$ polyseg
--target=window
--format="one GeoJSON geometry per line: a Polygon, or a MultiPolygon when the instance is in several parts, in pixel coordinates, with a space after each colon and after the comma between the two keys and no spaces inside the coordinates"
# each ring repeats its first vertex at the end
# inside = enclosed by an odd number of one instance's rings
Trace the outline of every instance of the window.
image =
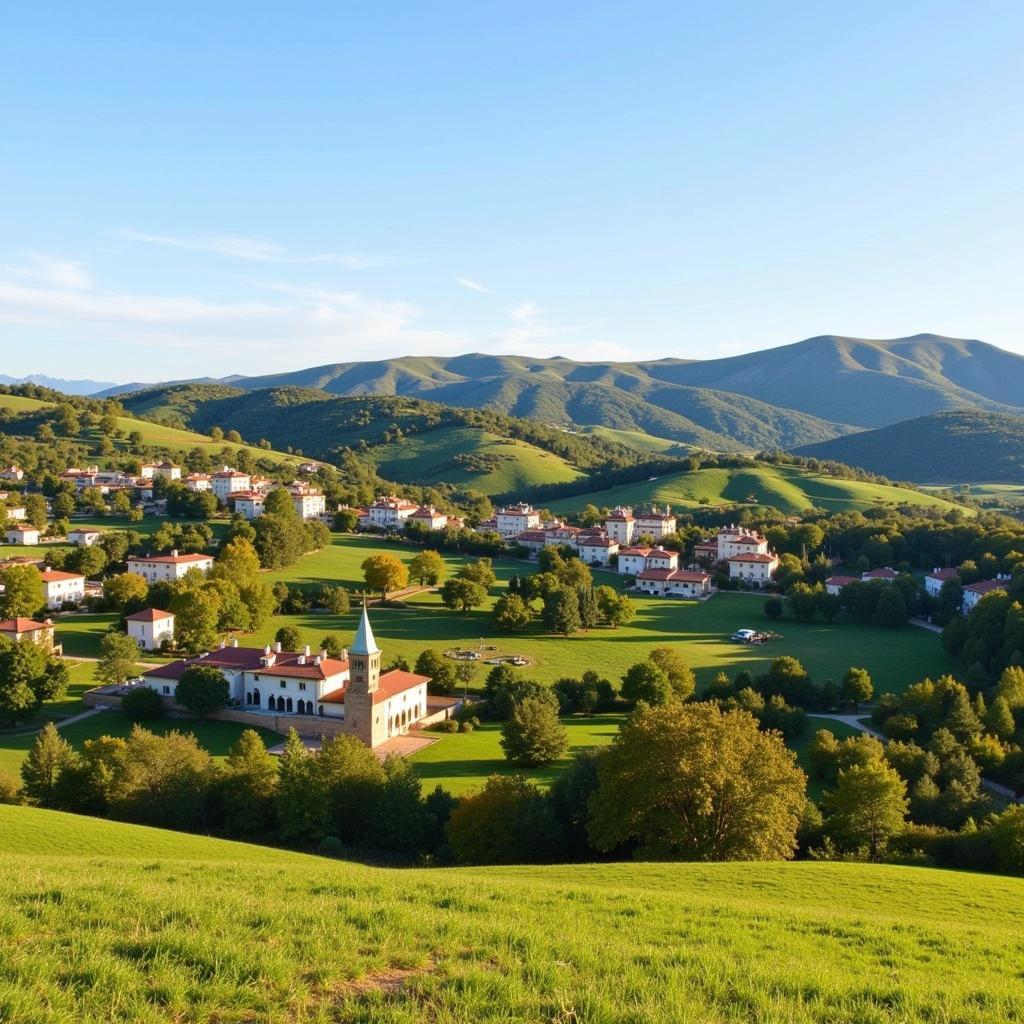
{"type": "Polygon", "coordinates": [[[301,691],[305,691],[307,687],[306,683],[300,681],[299,686],[299,690],[301,691]]]}
{"type": "Polygon", "coordinates": [[[170,694],[170,690],[169,686],[165,685],[164,685],[162,689],[163,689],[163,694],[168,695],[170,694]]]}
{"type": "Polygon", "coordinates": [[[287,687],[287,683],[284,679],[279,681],[280,688],[284,689],[287,687]]]}

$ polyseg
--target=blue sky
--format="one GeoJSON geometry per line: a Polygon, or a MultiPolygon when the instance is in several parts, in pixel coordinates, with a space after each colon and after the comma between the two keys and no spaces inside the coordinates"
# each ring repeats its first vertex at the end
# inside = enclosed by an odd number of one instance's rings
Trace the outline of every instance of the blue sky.
{"type": "Polygon", "coordinates": [[[244,3],[60,4],[43,1],[7,10],[0,50],[0,373],[138,380],[273,371],[353,359],[479,351],[621,359],[728,355],[828,332],[883,338],[924,331],[982,338],[1024,354],[1024,188],[1024,6],[1018,2],[704,3],[244,3]]]}

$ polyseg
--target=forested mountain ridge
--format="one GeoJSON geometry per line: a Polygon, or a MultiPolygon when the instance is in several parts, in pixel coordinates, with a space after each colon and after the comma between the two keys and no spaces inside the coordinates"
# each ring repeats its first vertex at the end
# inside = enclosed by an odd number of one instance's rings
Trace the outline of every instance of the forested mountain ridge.
{"type": "Polygon", "coordinates": [[[796,454],[855,465],[890,478],[925,483],[955,484],[972,482],[1019,483],[1024,480],[1024,418],[996,413],[966,410],[939,413],[797,449],[796,454]]]}

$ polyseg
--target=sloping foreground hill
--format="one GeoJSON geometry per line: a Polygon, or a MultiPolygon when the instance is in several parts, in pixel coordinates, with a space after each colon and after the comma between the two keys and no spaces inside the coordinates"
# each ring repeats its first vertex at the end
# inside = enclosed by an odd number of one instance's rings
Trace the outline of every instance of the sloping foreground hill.
{"type": "Polygon", "coordinates": [[[25,808],[0,807],[0,1020],[31,1024],[95,1021],[168,1022],[347,1022],[469,1024],[504,1022],[678,1024],[682,1022],[838,1024],[932,1021],[998,1024],[1024,1016],[1024,880],[910,868],[825,863],[688,865],[646,864],[426,870],[381,869],[25,808]]]}
{"type": "Polygon", "coordinates": [[[798,449],[799,454],[858,466],[894,479],[947,484],[969,482],[1024,483],[1024,417],[973,411],[940,413],[798,449]]]}
{"type": "Polygon", "coordinates": [[[864,510],[879,503],[937,507],[945,511],[962,507],[933,495],[907,488],[861,481],[835,478],[789,466],[758,464],[740,469],[710,467],[661,475],[649,480],[626,484],[573,497],[544,501],[544,505],[557,512],[576,511],[588,502],[598,506],[668,504],[678,508],[691,508],[703,504],[717,505],[744,502],[773,507],[787,514],[797,514],[813,507],[833,511],[864,510]]]}

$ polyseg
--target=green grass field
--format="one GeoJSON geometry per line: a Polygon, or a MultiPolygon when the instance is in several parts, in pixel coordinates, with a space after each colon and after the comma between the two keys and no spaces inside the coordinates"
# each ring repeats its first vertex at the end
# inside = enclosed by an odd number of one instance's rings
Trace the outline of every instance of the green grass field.
{"type": "Polygon", "coordinates": [[[575,751],[584,748],[607,745],[614,739],[625,716],[620,714],[606,714],[589,717],[567,718],[562,720],[569,737],[569,748],[563,758],[547,767],[534,769],[517,768],[506,761],[500,745],[501,727],[500,723],[484,723],[471,733],[438,734],[438,741],[409,758],[427,791],[439,784],[456,796],[480,789],[491,775],[523,774],[545,787],[569,764],[575,751]]]}
{"type": "MultiPolygon", "coordinates": [[[[269,460],[280,466],[290,465],[294,466],[304,461],[303,457],[243,444],[233,444],[224,440],[216,441],[206,435],[153,423],[129,417],[117,417],[117,426],[126,436],[135,431],[141,433],[143,445],[180,456],[194,448],[219,452],[226,447],[234,452],[245,448],[253,458],[269,460]]],[[[53,403],[12,395],[0,394],[0,409],[8,409],[15,412],[35,412],[54,407],[53,403]]],[[[98,436],[83,432],[76,440],[82,443],[93,444],[98,443],[98,436]]],[[[115,442],[115,448],[122,449],[125,442],[115,442]]]]}
{"type": "Polygon", "coordinates": [[[26,808],[0,807],[0,934],[4,949],[0,981],[0,1019],[21,1024],[68,1024],[92,1021],[282,1024],[344,1022],[460,1024],[751,1024],[1001,1024],[1024,1016],[1024,880],[923,869],[836,863],[754,864],[603,864],[520,868],[408,870],[378,868],[26,808]]]}
{"type": "Polygon", "coordinates": [[[427,485],[443,482],[472,487],[486,494],[508,493],[544,484],[565,482],[579,478],[580,471],[560,457],[522,441],[508,439],[483,431],[466,427],[448,427],[409,437],[390,445],[371,448],[365,455],[377,465],[379,474],[385,479],[427,485]],[[458,455],[477,460],[476,464],[453,461],[458,455]]]}
{"type": "Polygon", "coordinates": [[[577,511],[588,502],[600,507],[620,505],[670,504],[682,508],[698,507],[704,498],[709,505],[743,503],[752,498],[757,505],[774,507],[787,514],[800,513],[812,507],[836,511],[855,509],[863,510],[879,503],[931,506],[945,509],[958,508],[970,515],[970,511],[930,494],[903,488],[857,481],[837,479],[785,466],[760,466],[747,469],[703,468],[693,472],[681,472],[547,503],[553,511],[565,513],[577,511]]]}
{"type": "Polygon", "coordinates": [[[617,442],[645,453],[653,455],[684,455],[694,450],[693,446],[676,440],[655,436],[639,430],[630,430],[613,428],[602,426],[587,426],[579,428],[581,432],[604,438],[608,440],[617,442]]]}
{"type": "MultiPolygon", "coordinates": [[[[733,675],[743,669],[755,674],[766,670],[772,658],[788,653],[800,659],[817,679],[839,679],[850,665],[862,665],[870,670],[878,691],[899,691],[920,678],[955,671],[956,666],[943,649],[939,636],[910,626],[891,631],[842,617],[832,625],[784,620],[779,627],[783,640],[758,647],[730,643],[727,638],[739,627],[765,625],[762,596],[725,592],[702,604],[642,596],[635,597],[638,613],[632,624],[619,630],[599,629],[566,638],[543,634],[538,624],[521,637],[498,634],[491,625],[488,612],[512,573],[536,572],[536,566],[500,559],[495,566],[500,580],[484,608],[467,614],[448,611],[436,593],[424,593],[409,599],[404,607],[374,609],[372,615],[375,631],[387,659],[401,654],[412,662],[424,647],[477,646],[481,639],[533,659],[530,675],[548,683],[591,667],[616,678],[655,646],[670,646],[681,651],[697,673],[699,686],[706,684],[719,669],[733,675]]],[[[361,562],[370,554],[388,550],[408,562],[418,549],[376,538],[335,535],[330,549],[304,556],[295,566],[270,576],[292,583],[362,586],[361,562]]],[[[344,617],[316,613],[279,617],[252,637],[255,643],[269,642],[282,622],[297,626],[312,645],[325,633],[337,633],[344,641],[355,629],[355,611],[344,617]]],[[[621,584],[621,578],[612,573],[597,573],[596,582],[621,584]]],[[[465,559],[447,558],[451,573],[465,559]]]]}
{"type": "MultiPolygon", "coordinates": [[[[738,627],[766,625],[760,596],[725,592],[702,604],[643,596],[635,597],[638,613],[631,625],[615,630],[600,628],[567,638],[543,634],[539,623],[524,635],[499,635],[490,624],[489,610],[512,574],[535,572],[537,566],[504,559],[494,564],[500,580],[483,608],[467,614],[447,610],[436,593],[424,593],[409,599],[403,607],[376,607],[371,616],[386,659],[403,656],[412,662],[425,647],[478,646],[481,640],[532,659],[529,675],[547,683],[592,667],[616,679],[655,646],[668,646],[680,650],[697,673],[699,686],[707,683],[717,671],[760,673],[779,655],[790,654],[800,659],[817,679],[838,679],[853,663],[868,668],[879,691],[900,691],[918,679],[955,671],[956,666],[943,649],[938,635],[911,626],[891,631],[842,617],[832,625],[784,620],[779,627],[784,639],[761,647],[733,644],[727,639],[738,627]]],[[[362,588],[362,560],[373,554],[387,551],[408,562],[417,554],[416,548],[378,538],[333,534],[331,547],[304,556],[291,568],[267,574],[268,579],[309,586],[342,585],[354,590],[362,588]]],[[[261,645],[271,641],[281,625],[295,625],[313,647],[324,634],[338,634],[344,643],[355,630],[356,610],[343,617],[316,612],[275,617],[262,629],[241,639],[244,644],[261,645]]],[[[66,616],[57,620],[57,632],[70,655],[97,656],[99,639],[114,620],[110,613],[66,616]]],[[[613,573],[597,573],[597,582],[621,585],[621,578],[613,573]]],[[[450,573],[467,559],[448,555],[450,573]]]]}
{"type": "MultiPolygon", "coordinates": [[[[201,745],[217,759],[225,757],[229,749],[245,729],[243,725],[229,722],[164,719],[144,724],[147,729],[160,735],[173,730],[194,734],[201,745]]],[[[104,736],[127,737],[133,724],[118,711],[105,711],[63,727],[60,734],[74,747],[79,748],[84,741],[104,736]]],[[[0,771],[5,771],[17,777],[22,761],[35,740],[34,734],[0,734],[0,771]]],[[[269,730],[257,730],[268,746],[281,742],[283,737],[269,730]]]]}

